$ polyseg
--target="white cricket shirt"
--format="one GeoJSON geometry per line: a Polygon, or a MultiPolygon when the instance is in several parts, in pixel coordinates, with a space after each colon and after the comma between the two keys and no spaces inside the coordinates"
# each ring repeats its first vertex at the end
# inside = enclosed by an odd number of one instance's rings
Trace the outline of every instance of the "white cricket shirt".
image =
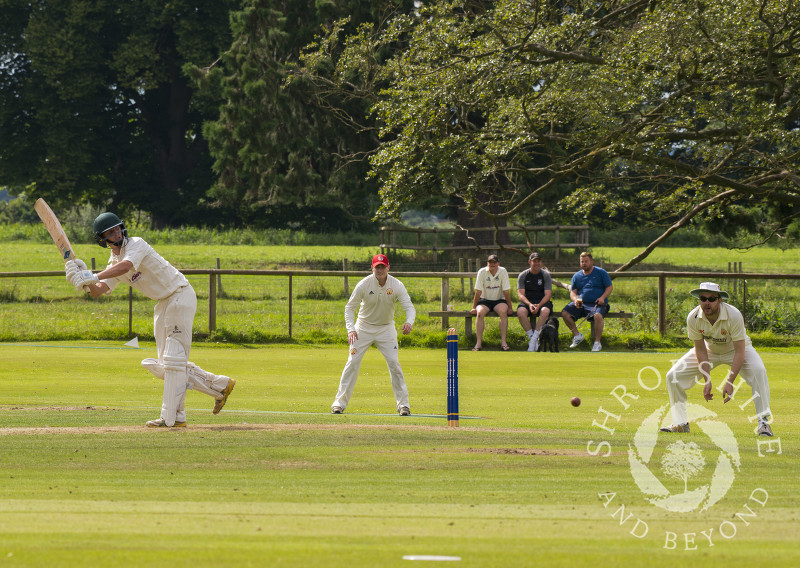
{"type": "Polygon", "coordinates": [[[133,269],[122,275],[114,278],[101,280],[109,287],[109,294],[121,281],[136,289],[152,300],[160,300],[169,296],[180,287],[189,284],[185,276],[162,257],[145,241],[138,237],[128,238],[119,255],[111,254],[108,267],[128,259],[133,265],[133,269]]]}
{"type": "Polygon", "coordinates": [[[737,308],[723,302],[721,302],[718,320],[712,325],[706,318],[700,306],[698,306],[690,312],[687,318],[687,334],[689,339],[693,341],[704,339],[708,351],[715,354],[725,354],[734,350],[733,341],[745,340],[745,345],[751,345],[751,339],[747,335],[742,314],[737,308]]]}
{"type": "Polygon", "coordinates": [[[357,329],[368,331],[378,331],[380,327],[394,324],[394,316],[395,304],[399,302],[406,315],[406,323],[413,325],[415,318],[416,312],[409,295],[403,283],[389,274],[384,286],[380,286],[375,275],[371,274],[359,282],[354,289],[345,307],[345,322],[348,333],[357,329]],[[357,323],[355,319],[355,310],[359,306],[357,323]]]}
{"type": "Polygon", "coordinates": [[[475,289],[482,291],[481,298],[486,300],[495,301],[505,299],[504,291],[509,291],[511,287],[507,271],[504,267],[499,267],[495,275],[490,274],[488,267],[483,267],[478,272],[476,278],[475,289]]]}

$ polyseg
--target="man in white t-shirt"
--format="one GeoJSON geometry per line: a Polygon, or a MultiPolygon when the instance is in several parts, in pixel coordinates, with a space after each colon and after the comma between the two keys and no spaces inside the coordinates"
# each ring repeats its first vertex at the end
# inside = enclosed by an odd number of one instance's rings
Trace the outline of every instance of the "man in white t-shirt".
{"type": "Polygon", "coordinates": [[[410,414],[409,395],[398,356],[399,348],[394,320],[395,303],[399,303],[405,312],[406,320],[402,327],[402,333],[407,336],[412,330],[416,312],[409,295],[403,283],[389,274],[389,260],[384,254],[378,254],[372,258],[372,274],[359,282],[354,289],[345,307],[345,323],[348,334],[349,356],[342,373],[337,394],[331,408],[332,414],[341,414],[346,409],[354,389],[362,360],[369,347],[374,344],[385,358],[389,372],[396,403],[396,410],[402,417],[410,414]],[[355,314],[358,307],[358,316],[356,321],[355,314]]]}
{"type": "Polygon", "coordinates": [[[753,405],[755,412],[754,420],[759,421],[755,432],[760,436],[772,436],[769,386],[765,367],[759,355],[753,347],[745,328],[742,313],[737,309],[723,301],[728,299],[728,293],[721,290],[718,284],[704,281],[698,289],[692,290],[691,294],[699,300],[700,305],[692,310],[687,317],[687,335],[694,343],[694,347],[675,363],[667,374],[667,387],[674,424],[660,428],[664,432],[689,432],[689,422],[687,414],[687,390],[699,382],[705,382],[703,396],[707,402],[713,399],[710,371],[721,363],[731,367],[721,389],[724,404],[734,397],[733,383],[738,375],[751,387],[753,405]]]}
{"type": "Polygon", "coordinates": [[[124,283],[136,289],[149,298],[158,301],[154,310],[154,335],[157,347],[158,359],[147,358],[142,361],[143,367],[165,382],[160,418],[146,422],[147,427],[186,427],[186,417],[184,404],[187,387],[215,398],[213,413],[217,414],[225,404],[235,384],[235,380],[223,375],[215,375],[202,369],[188,360],[192,339],[192,329],[197,303],[195,292],[185,277],[141,238],[127,236],[125,225],[117,215],[107,212],[96,217],[93,227],[96,240],[102,247],[110,247],[111,253],[107,269],[95,274],[88,270],[84,262],[78,259],[65,263],[67,280],[79,291],[85,291],[95,298],[112,292],[118,283],[124,283]]]}
{"type": "Polygon", "coordinates": [[[476,333],[477,339],[473,351],[480,351],[482,347],[482,337],[485,326],[485,316],[491,311],[496,312],[500,319],[499,327],[501,339],[501,347],[505,352],[510,349],[506,342],[508,323],[508,316],[514,314],[510,292],[511,288],[507,270],[499,265],[499,259],[497,255],[493,254],[487,258],[487,266],[480,269],[477,274],[472,308],[470,312],[476,316],[476,333]]]}

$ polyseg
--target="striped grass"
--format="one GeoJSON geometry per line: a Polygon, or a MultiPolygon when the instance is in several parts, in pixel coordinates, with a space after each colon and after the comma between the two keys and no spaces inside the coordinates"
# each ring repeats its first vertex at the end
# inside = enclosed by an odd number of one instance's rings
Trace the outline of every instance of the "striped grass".
{"type": "MultiPolygon", "coordinates": [[[[715,400],[707,406],[736,434],[742,465],[727,496],[703,515],[670,513],[651,505],[632,480],[627,452],[643,419],[668,401],[664,386],[653,383],[679,353],[540,354],[487,352],[459,354],[461,410],[466,417],[458,429],[445,427],[446,381],[445,349],[406,349],[400,353],[411,395],[412,417],[397,417],[385,365],[376,350],[366,356],[351,404],[343,416],[328,414],[347,348],[282,346],[194,347],[192,357],[201,366],[237,377],[237,386],[223,412],[213,417],[209,397],[190,392],[187,397],[189,427],[184,431],[149,430],[142,424],[159,413],[161,383],[137,366],[140,359],[153,353],[152,343],[133,350],[115,342],[0,344],[0,365],[5,392],[0,419],[0,562],[28,566],[320,566],[409,566],[406,555],[460,556],[459,566],[629,566],[672,567],[679,561],[698,567],[753,565],[769,550],[770,567],[794,567],[800,559],[795,540],[800,528],[797,436],[800,381],[794,353],[764,353],[771,380],[774,427],[782,452],[761,456],[745,409],[715,400]],[[763,506],[750,498],[759,487],[770,495],[763,506]],[[576,409],[568,401],[577,394],[584,402],[576,409]],[[609,444],[610,453],[596,451],[603,440],[609,444]],[[622,385],[631,396],[619,401],[622,385]]],[[[714,464],[714,446],[695,428],[685,439],[699,443],[709,464],[714,464]]],[[[699,388],[690,391],[690,402],[699,402],[699,388]]],[[[673,491],[684,482],[664,480],[673,491]]]]}

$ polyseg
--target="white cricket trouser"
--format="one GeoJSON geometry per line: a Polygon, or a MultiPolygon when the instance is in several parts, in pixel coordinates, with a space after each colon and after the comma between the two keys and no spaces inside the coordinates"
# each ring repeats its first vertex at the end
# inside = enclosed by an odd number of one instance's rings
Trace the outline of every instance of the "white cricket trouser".
{"type": "MultiPolygon", "coordinates": [[[[678,360],[667,373],[667,388],[669,396],[674,424],[684,424],[688,422],[687,411],[687,398],[686,391],[699,382],[703,384],[704,380],[700,372],[694,347],[678,360]]],[[[744,362],[739,374],[744,381],[751,387],[755,412],[759,418],[766,420],[771,415],[769,387],[766,370],[762,360],[756,350],[750,345],[746,345],[744,362]]],[[[728,353],[720,354],[708,353],[709,361],[711,368],[707,372],[721,364],[729,366],[733,363],[734,351],[728,353]]],[[[717,384],[714,388],[715,394],[720,395],[717,384]]],[[[741,404],[745,402],[740,394],[738,398],[741,404]]]]}
{"type": "MultiPolygon", "coordinates": [[[[157,348],[159,365],[164,365],[164,353],[167,337],[175,338],[181,345],[188,363],[192,339],[192,328],[197,305],[196,294],[191,286],[187,285],[179,288],[170,296],[157,302],[154,308],[154,332],[157,348]]],[[[175,422],[186,422],[185,405],[186,381],[184,378],[180,383],[176,396],[177,400],[175,422]]],[[[168,420],[166,404],[162,403],[161,418],[168,420]]]]}
{"type": "Polygon", "coordinates": [[[365,331],[357,328],[358,338],[355,343],[349,346],[350,354],[342,373],[338,391],[332,406],[338,406],[345,410],[352,395],[356,383],[362,360],[371,345],[375,345],[385,358],[391,379],[392,388],[395,396],[397,409],[403,406],[410,407],[408,393],[398,356],[399,348],[397,340],[397,332],[393,323],[376,332],[365,331]]]}

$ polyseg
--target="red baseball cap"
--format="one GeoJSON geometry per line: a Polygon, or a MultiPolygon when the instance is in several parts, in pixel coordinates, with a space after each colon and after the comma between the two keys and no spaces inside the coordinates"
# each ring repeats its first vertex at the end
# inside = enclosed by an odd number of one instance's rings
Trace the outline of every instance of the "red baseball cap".
{"type": "Polygon", "coordinates": [[[382,254],[378,254],[373,257],[372,262],[372,267],[376,267],[374,266],[381,264],[387,266],[389,266],[389,262],[388,258],[384,255],[382,254]]]}

